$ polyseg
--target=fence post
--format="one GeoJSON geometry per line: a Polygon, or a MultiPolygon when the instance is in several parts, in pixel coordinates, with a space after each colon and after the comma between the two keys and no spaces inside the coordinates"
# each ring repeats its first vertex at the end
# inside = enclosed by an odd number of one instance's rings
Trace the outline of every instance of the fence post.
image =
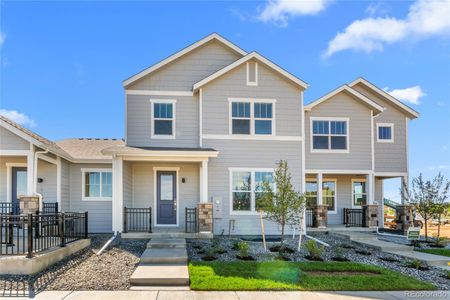
{"type": "Polygon", "coordinates": [[[28,244],[27,258],[32,258],[33,254],[33,216],[32,214],[28,214],[27,230],[28,244]]]}
{"type": "MultiPolygon", "coordinates": [[[[6,232],[8,241],[7,243],[10,245],[14,244],[13,243],[13,229],[14,231],[13,222],[13,210],[12,212],[11,210],[9,218],[7,215],[6,218],[6,224],[10,224],[8,226],[8,232],[6,232]]],[[[2,225],[3,227],[3,224],[2,225]]]]}
{"type": "Polygon", "coordinates": [[[84,234],[84,238],[87,239],[88,237],[88,211],[85,211],[84,216],[85,217],[84,224],[85,230],[84,234]]]}
{"type": "Polygon", "coordinates": [[[39,228],[40,222],[41,221],[39,216],[40,214],[38,209],[36,212],[37,223],[35,225],[35,237],[39,238],[40,236],[40,232],[39,228]]]}
{"type": "Polygon", "coordinates": [[[124,225],[123,232],[126,233],[128,232],[127,227],[127,208],[125,205],[123,212],[123,220],[124,224],[123,222],[124,225]]]}
{"type": "Polygon", "coordinates": [[[57,201],[55,204],[55,212],[53,213],[57,214],[59,211],[59,205],[57,201]]]}
{"type": "Polygon", "coordinates": [[[149,207],[149,233],[152,233],[152,209],[153,208],[149,207]]]}
{"type": "Polygon", "coordinates": [[[60,247],[65,247],[65,214],[63,213],[60,214],[59,227],[59,231],[60,243],[60,247]]]}

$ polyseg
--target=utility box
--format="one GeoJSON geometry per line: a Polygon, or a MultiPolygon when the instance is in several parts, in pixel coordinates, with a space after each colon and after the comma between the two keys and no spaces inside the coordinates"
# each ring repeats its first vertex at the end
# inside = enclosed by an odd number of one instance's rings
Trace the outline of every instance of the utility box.
{"type": "Polygon", "coordinates": [[[222,197],[214,197],[213,195],[212,199],[213,207],[213,218],[215,219],[219,219],[223,218],[223,204],[222,197]]]}

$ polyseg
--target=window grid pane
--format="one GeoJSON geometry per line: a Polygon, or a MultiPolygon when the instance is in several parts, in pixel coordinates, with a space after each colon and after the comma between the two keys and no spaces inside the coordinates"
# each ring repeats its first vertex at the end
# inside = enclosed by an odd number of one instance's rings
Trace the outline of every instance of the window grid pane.
{"type": "Polygon", "coordinates": [[[317,120],[313,120],[312,126],[313,136],[312,145],[313,143],[313,149],[318,150],[347,150],[347,121],[339,121],[317,120]]]}
{"type": "Polygon", "coordinates": [[[392,138],[392,128],[388,126],[380,126],[378,129],[379,139],[382,140],[391,140],[392,138]]]}

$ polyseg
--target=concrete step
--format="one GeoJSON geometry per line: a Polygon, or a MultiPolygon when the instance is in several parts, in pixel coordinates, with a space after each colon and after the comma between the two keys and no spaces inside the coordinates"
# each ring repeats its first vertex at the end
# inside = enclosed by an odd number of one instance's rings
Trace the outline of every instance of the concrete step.
{"type": "Polygon", "coordinates": [[[156,232],[152,233],[140,232],[130,232],[128,233],[122,233],[121,236],[122,239],[141,239],[164,238],[177,238],[200,239],[209,239],[213,238],[213,234],[211,233],[195,233],[173,232],[156,232]]]}
{"type": "Polygon", "coordinates": [[[190,289],[191,288],[187,285],[177,286],[178,285],[170,286],[150,286],[144,285],[140,286],[138,285],[134,285],[129,288],[129,290],[138,291],[189,291],[190,289]]]}
{"type": "Polygon", "coordinates": [[[183,263],[187,264],[187,260],[188,260],[186,248],[148,248],[142,253],[140,260],[141,263],[168,264],[172,264],[183,263]]]}
{"type": "Polygon", "coordinates": [[[189,277],[188,268],[186,264],[144,264],[140,263],[130,278],[130,284],[136,286],[189,286],[189,277]]]}
{"type": "Polygon", "coordinates": [[[186,246],[186,240],[183,238],[152,238],[147,244],[147,248],[185,248],[186,246]]]}

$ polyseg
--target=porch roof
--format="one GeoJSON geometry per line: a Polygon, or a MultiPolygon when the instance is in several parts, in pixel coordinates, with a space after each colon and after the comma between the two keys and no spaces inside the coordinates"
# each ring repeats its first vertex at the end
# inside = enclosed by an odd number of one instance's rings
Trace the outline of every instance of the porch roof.
{"type": "Polygon", "coordinates": [[[202,158],[217,157],[219,153],[218,151],[212,148],[178,147],[142,147],[120,146],[114,146],[102,150],[102,153],[106,155],[126,156],[135,157],[170,157],[174,158],[179,157],[188,157],[192,158],[195,157],[202,158]]]}

